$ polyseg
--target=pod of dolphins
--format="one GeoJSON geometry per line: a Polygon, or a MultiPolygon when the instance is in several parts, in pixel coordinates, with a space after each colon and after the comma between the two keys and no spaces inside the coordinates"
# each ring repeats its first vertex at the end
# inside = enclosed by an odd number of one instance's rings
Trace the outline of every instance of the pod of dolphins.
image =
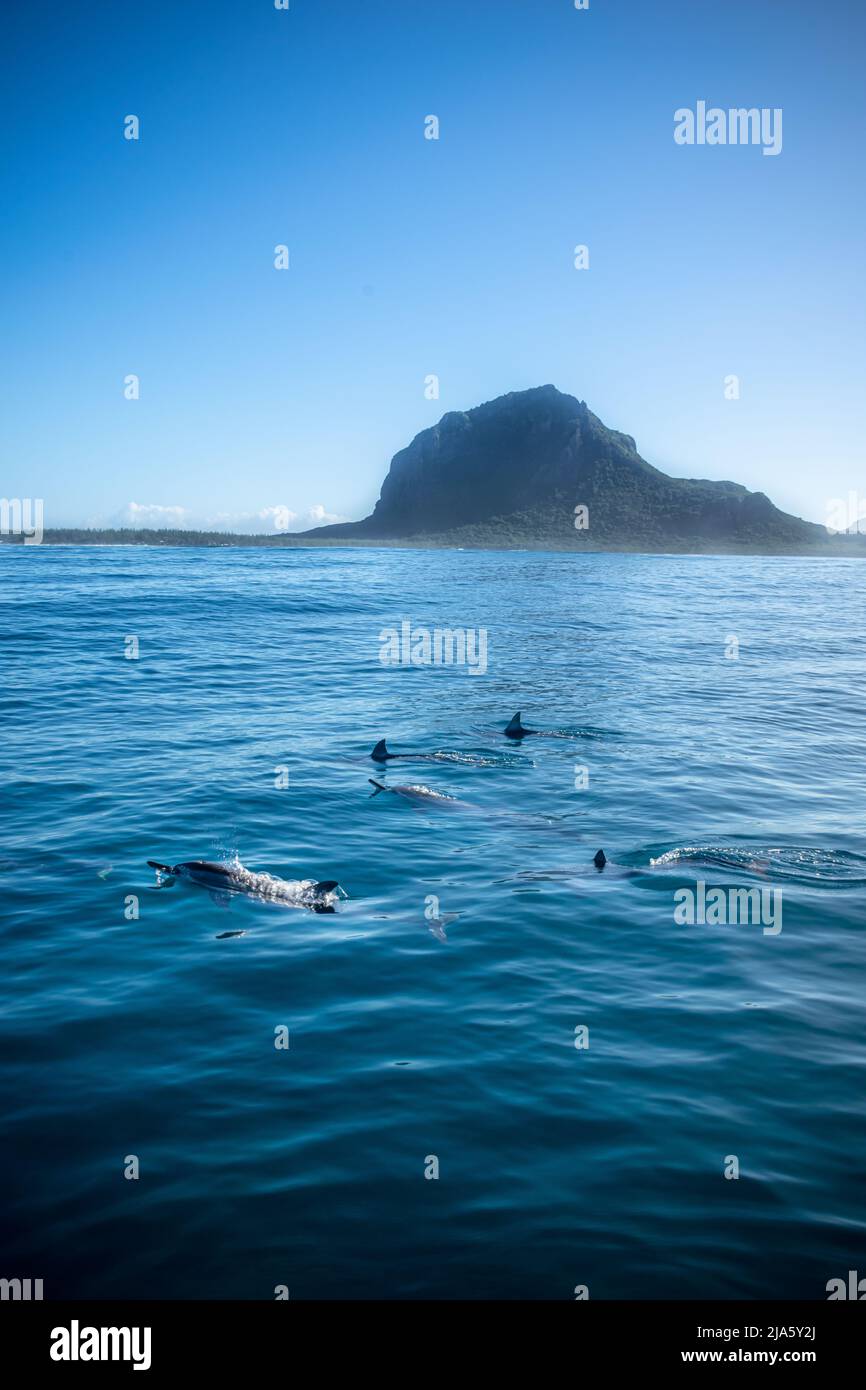
{"type": "MultiPolygon", "coordinates": [[[[146,864],[157,872],[159,887],[170,887],[178,878],[206,888],[217,902],[226,905],[237,894],[259,901],[277,903],[321,913],[335,912],[335,903],[342,891],[337,880],[282,880],[264,872],[253,872],[237,862],[227,864],[203,860],[184,861],[173,866],[149,859],[146,864]]],[[[457,799],[423,786],[413,785],[388,785],[374,778],[369,778],[377,794],[384,791],[398,795],[416,805],[462,805],[457,799]]],[[[441,760],[442,754],[420,752],[390,753],[384,738],[375,745],[370,756],[375,762],[383,764],[399,759],[429,761],[441,760]]],[[[507,738],[518,741],[533,735],[542,736],[542,731],[526,728],[518,711],[503,730],[507,738]]],[[[592,860],[597,870],[602,870],[608,860],[600,849],[592,860]]],[[[242,935],[242,932],[225,932],[220,937],[242,935]]]]}

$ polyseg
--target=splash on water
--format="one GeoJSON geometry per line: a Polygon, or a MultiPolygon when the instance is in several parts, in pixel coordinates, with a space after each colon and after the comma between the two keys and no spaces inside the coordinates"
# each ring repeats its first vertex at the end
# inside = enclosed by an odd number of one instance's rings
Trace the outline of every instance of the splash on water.
{"type": "Polygon", "coordinates": [[[649,860],[651,868],[667,868],[692,865],[698,868],[706,866],[774,877],[805,885],[820,885],[824,887],[852,887],[866,885],[866,856],[844,851],[836,851],[813,847],[735,846],[684,846],[668,850],[649,860]]]}

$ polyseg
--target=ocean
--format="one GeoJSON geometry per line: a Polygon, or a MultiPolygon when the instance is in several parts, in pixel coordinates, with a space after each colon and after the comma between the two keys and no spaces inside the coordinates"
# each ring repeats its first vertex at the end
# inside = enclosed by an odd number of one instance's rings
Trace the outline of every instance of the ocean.
{"type": "Polygon", "coordinates": [[[826,1281],[866,1267],[866,1118],[863,630],[866,566],[849,560],[340,549],[0,548],[3,662],[2,995],[2,1277],[42,1278],[47,1298],[322,1299],[826,1298],[826,1281]],[[157,874],[148,861],[239,864],[290,881],[338,881],[326,913],[157,874]],[[438,753],[432,760],[373,762],[369,752],[383,736],[390,750],[438,753]],[[502,731],[517,710],[536,735],[509,741],[502,731]]]}

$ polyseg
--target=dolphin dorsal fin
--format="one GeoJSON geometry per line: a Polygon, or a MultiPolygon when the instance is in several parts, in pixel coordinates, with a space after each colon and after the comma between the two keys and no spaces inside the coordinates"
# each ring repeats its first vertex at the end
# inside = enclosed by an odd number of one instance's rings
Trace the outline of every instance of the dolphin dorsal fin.
{"type": "Polygon", "coordinates": [[[519,710],[512,718],[507,727],[507,731],[518,731],[522,729],[521,718],[521,713],[519,710]]]}
{"type": "Polygon", "coordinates": [[[380,761],[387,759],[389,756],[386,745],[386,741],[383,737],[375,746],[370,755],[372,759],[380,761]]]}

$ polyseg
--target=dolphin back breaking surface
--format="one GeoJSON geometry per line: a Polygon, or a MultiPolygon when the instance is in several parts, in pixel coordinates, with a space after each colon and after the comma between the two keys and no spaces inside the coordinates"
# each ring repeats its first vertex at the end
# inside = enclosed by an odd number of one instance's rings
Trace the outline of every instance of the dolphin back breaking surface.
{"type": "Polygon", "coordinates": [[[371,777],[368,781],[376,788],[374,796],[379,792],[389,792],[419,806],[436,806],[465,809],[468,804],[448,794],[440,792],[423,784],[399,784],[389,785],[371,777]]]}
{"type": "Polygon", "coordinates": [[[166,886],[179,877],[203,886],[216,893],[235,893],[255,900],[308,909],[319,912],[332,912],[341,891],[339,883],[335,880],[318,881],[313,879],[285,880],[265,872],[254,872],[236,860],[228,864],[211,861],[188,861],[172,866],[162,864],[156,861],[147,861],[149,866],[155,869],[161,886],[166,886]]]}

